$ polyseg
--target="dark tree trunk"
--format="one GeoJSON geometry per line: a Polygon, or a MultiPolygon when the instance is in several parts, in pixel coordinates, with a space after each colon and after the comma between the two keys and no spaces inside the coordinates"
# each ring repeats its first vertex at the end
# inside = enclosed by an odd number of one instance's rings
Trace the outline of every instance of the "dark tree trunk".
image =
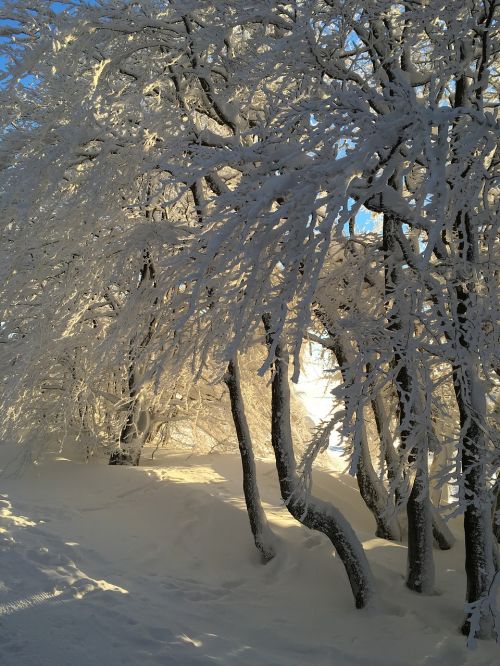
{"type": "MultiPolygon", "coordinates": [[[[408,524],[408,548],[407,577],[406,584],[408,588],[416,592],[429,594],[433,591],[435,571],[432,552],[433,544],[433,520],[431,504],[429,495],[428,456],[427,447],[421,442],[419,450],[412,449],[411,459],[416,463],[415,477],[406,504],[406,509],[408,524]]],[[[408,436],[408,432],[402,430],[400,439],[404,442],[408,436]]],[[[400,403],[400,410],[405,409],[400,403]]]]}
{"type": "MultiPolygon", "coordinates": [[[[152,337],[157,319],[152,315],[149,319],[147,329],[145,334],[138,344],[136,339],[130,340],[128,356],[127,379],[129,402],[127,417],[120,434],[119,444],[111,453],[109,460],[109,465],[139,466],[142,447],[148,438],[150,425],[141,427],[141,422],[146,416],[140,404],[138,397],[136,358],[138,353],[146,348],[152,337]]],[[[139,288],[147,282],[153,290],[156,286],[156,278],[155,269],[149,251],[145,249],[143,253],[144,262],[139,275],[139,288]]],[[[153,306],[157,304],[158,299],[154,298],[153,306]]],[[[145,217],[150,217],[148,212],[145,217]]]]}
{"type": "Polygon", "coordinates": [[[497,475],[496,493],[494,493],[493,512],[492,518],[494,535],[497,542],[500,543],[500,475],[497,475]]]}
{"type": "MultiPolygon", "coordinates": [[[[465,567],[467,578],[466,598],[468,603],[475,602],[488,594],[495,572],[493,530],[491,517],[492,499],[487,480],[487,443],[481,421],[486,412],[486,399],[483,383],[480,377],[476,359],[477,347],[470,324],[474,311],[471,301],[471,292],[474,293],[474,283],[471,277],[471,281],[455,284],[456,303],[454,318],[457,361],[453,368],[453,378],[455,394],[460,417],[461,437],[461,463],[466,503],[464,518],[465,550],[465,567]]],[[[478,249],[469,214],[465,212],[457,215],[455,226],[459,241],[459,254],[472,275],[474,270],[473,265],[478,249]]],[[[478,632],[478,636],[489,637],[494,632],[491,615],[485,611],[481,617],[478,632]]],[[[469,634],[471,627],[470,618],[466,618],[462,630],[465,634],[469,634]]]]}
{"type": "MultiPolygon", "coordinates": [[[[493,531],[491,517],[491,497],[488,496],[485,469],[485,444],[483,431],[466,404],[463,395],[463,382],[458,379],[462,373],[456,370],[454,374],[457,400],[459,407],[461,428],[464,433],[462,445],[462,466],[467,504],[464,514],[465,556],[465,567],[467,578],[466,599],[468,603],[472,603],[487,595],[495,572],[493,531]]],[[[491,637],[493,630],[492,618],[486,612],[480,620],[479,637],[491,637]]],[[[468,617],[462,628],[463,633],[468,635],[470,631],[470,622],[468,617]]],[[[474,391],[474,381],[468,389],[474,391]]]]}
{"type": "Polygon", "coordinates": [[[139,464],[143,441],[138,435],[137,422],[140,416],[137,412],[140,408],[137,396],[135,380],[134,362],[132,348],[131,344],[130,358],[127,378],[130,403],[127,412],[127,417],[120,434],[119,446],[111,452],[108,465],[138,466],[139,464]]]}
{"type": "MultiPolygon", "coordinates": [[[[333,544],[346,570],[357,608],[364,608],[373,596],[374,590],[371,571],[362,546],[349,523],[339,511],[332,505],[305,493],[304,489],[299,482],[294,454],[290,420],[290,392],[288,374],[288,361],[286,352],[278,344],[275,349],[275,359],[273,365],[272,394],[272,425],[271,440],[274,452],[281,494],[287,508],[293,517],[307,527],[325,534],[333,544]]],[[[263,319],[269,348],[273,345],[273,333],[270,315],[264,315],[263,319]]]]}
{"type": "Polygon", "coordinates": [[[150,420],[148,414],[141,406],[138,400],[134,396],[132,404],[128,412],[126,421],[122,429],[120,437],[120,445],[110,454],[109,465],[139,466],[143,446],[147,440],[150,432],[150,420]]]}
{"type": "Polygon", "coordinates": [[[419,388],[413,386],[414,379],[408,368],[408,351],[400,335],[403,324],[399,310],[405,306],[405,295],[401,293],[400,277],[401,251],[397,240],[397,236],[401,222],[393,216],[384,214],[383,225],[383,246],[386,264],[385,271],[385,287],[386,305],[390,313],[388,317],[388,329],[393,335],[394,366],[397,370],[395,380],[398,399],[401,446],[401,452],[409,456],[409,460],[416,463],[415,477],[406,504],[408,524],[408,541],[407,586],[415,592],[431,593],[434,585],[434,566],[432,552],[433,541],[431,504],[429,494],[428,461],[428,442],[425,432],[417,444],[414,436],[417,425],[415,411],[417,406],[414,394],[419,388]]]}
{"type": "Polygon", "coordinates": [[[229,391],[232,415],[237,436],[243,471],[243,488],[247,511],[255,544],[265,563],[275,557],[275,537],[268,524],[266,516],[261,504],[256,475],[256,469],[250,432],[245,413],[237,357],[235,356],[230,362],[224,379],[229,391]]]}
{"type": "Polygon", "coordinates": [[[356,476],[361,495],[365,503],[372,513],[375,519],[377,527],[376,532],[377,537],[393,541],[401,541],[401,534],[397,519],[395,506],[391,506],[390,497],[377,476],[371,461],[366,431],[363,427],[361,449],[357,466],[356,476]]]}
{"type": "Polygon", "coordinates": [[[408,554],[407,587],[416,592],[430,594],[434,588],[434,567],[432,557],[432,522],[431,506],[428,496],[429,489],[428,487],[427,458],[425,450],[418,464],[410,495],[407,502],[408,532],[408,554]]]}
{"type": "MultiPolygon", "coordinates": [[[[464,518],[465,550],[465,567],[467,579],[466,598],[468,603],[473,603],[488,595],[495,573],[493,531],[491,516],[491,495],[488,491],[486,462],[487,444],[481,421],[486,414],[486,402],[477,360],[478,342],[474,335],[475,308],[470,296],[475,294],[475,274],[478,264],[479,247],[472,218],[473,203],[470,208],[457,213],[454,223],[454,231],[458,239],[458,256],[462,264],[459,277],[460,281],[455,283],[454,290],[456,298],[453,314],[455,332],[456,360],[453,369],[454,390],[460,417],[461,437],[461,463],[466,503],[464,518]]],[[[454,108],[466,107],[483,102],[482,97],[488,79],[489,29],[494,22],[497,2],[490,2],[482,23],[483,49],[479,74],[483,80],[481,87],[472,92],[465,66],[455,83],[454,108]]],[[[493,624],[491,615],[485,611],[479,620],[478,635],[489,638],[493,633],[493,624]]],[[[455,137],[452,137],[452,164],[458,167],[461,178],[455,186],[459,188],[468,176],[469,166],[460,167],[461,157],[453,147],[455,137]]],[[[464,66],[468,58],[464,42],[457,42],[457,52],[461,62],[464,66]]],[[[471,630],[470,617],[467,617],[462,627],[463,633],[469,635],[471,630]]],[[[462,131],[457,122],[455,129],[458,138],[462,131]]],[[[464,201],[466,208],[469,204],[464,201]]]]}

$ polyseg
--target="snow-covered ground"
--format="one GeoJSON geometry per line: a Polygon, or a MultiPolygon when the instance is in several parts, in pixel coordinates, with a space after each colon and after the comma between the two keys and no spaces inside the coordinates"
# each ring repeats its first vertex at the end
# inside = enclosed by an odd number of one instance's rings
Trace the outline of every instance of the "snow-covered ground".
{"type": "MultiPolygon", "coordinates": [[[[235,664],[258,666],[334,665],[339,666],[491,666],[500,663],[500,650],[492,643],[481,643],[475,652],[468,651],[458,630],[464,593],[463,550],[461,539],[450,553],[436,552],[438,594],[428,597],[415,595],[404,587],[406,547],[374,538],[372,518],[363,506],[353,480],[336,472],[320,471],[315,476],[316,493],[337,503],[353,522],[364,543],[378,583],[379,607],[362,611],[355,610],[343,568],[325,538],[298,525],[281,505],[271,460],[259,462],[260,487],[267,512],[280,541],[280,553],[270,564],[262,565],[254,548],[244,508],[238,456],[229,454],[201,455],[160,451],[152,462],[146,452],[141,468],[108,467],[104,461],[73,462],[56,453],[14,479],[2,475],[0,489],[0,665],[5,666],[83,666],[235,664]]],[[[1,467],[13,449],[0,446],[1,467]]]]}

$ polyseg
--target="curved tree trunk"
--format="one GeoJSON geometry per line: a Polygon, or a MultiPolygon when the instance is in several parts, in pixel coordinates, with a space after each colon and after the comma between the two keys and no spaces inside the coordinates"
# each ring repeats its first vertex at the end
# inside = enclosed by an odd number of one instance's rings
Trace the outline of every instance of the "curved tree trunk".
{"type": "Polygon", "coordinates": [[[453,534],[445,521],[441,516],[438,509],[431,503],[432,529],[435,545],[441,550],[450,550],[453,546],[455,542],[455,538],[453,534]]]}
{"type": "Polygon", "coordinates": [[[265,562],[271,560],[275,555],[275,537],[268,524],[266,516],[261,504],[257,481],[255,463],[250,432],[244,409],[243,397],[241,391],[240,376],[237,355],[229,363],[224,379],[229,391],[232,415],[238,441],[243,473],[243,488],[247,511],[255,544],[265,562]]]}
{"type": "MultiPolygon", "coordinates": [[[[282,497],[291,515],[308,528],[321,532],[329,538],[336,550],[346,570],[357,608],[364,608],[373,596],[374,588],[371,571],[362,546],[351,526],[341,513],[331,504],[306,494],[304,489],[299,482],[294,454],[290,420],[290,392],[288,374],[288,359],[285,351],[278,344],[275,349],[275,359],[273,365],[272,394],[272,427],[271,438],[282,497]]],[[[264,315],[263,320],[266,331],[266,337],[269,348],[273,345],[273,335],[270,315],[264,315]]]]}

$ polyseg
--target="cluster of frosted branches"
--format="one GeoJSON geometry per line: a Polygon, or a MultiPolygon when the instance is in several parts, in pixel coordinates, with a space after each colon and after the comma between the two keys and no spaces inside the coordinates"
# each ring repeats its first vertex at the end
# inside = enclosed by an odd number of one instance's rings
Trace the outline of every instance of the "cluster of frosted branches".
{"type": "MultiPolygon", "coordinates": [[[[29,392],[60,380],[71,387],[67,394],[91,403],[103,375],[119,374],[119,402],[128,405],[126,429],[134,424],[139,393],[190,366],[192,375],[221,378],[235,353],[250,347],[266,313],[272,322],[264,370],[279,362],[277,349],[294,354],[294,380],[299,375],[301,343],[312,321],[334,356],[343,378],[333,397],[342,405],[342,433],[352,446],[352,464],[368,503],[378,512],[385,471],[376,485],[368,455],[367,414],[373,411],[391,492],[404,498],[416,523],[415,542],[429,554],[430,529],[428,460],[452,448],[439,473],[459,486],[459,508],[465,516],[468,551],[469,601],[476,601],[491,583],[494,567],[491,537],[492,486],[498,465],[498,446],[493,425],[495,392],[498,388],[497,225],[499,209],[498,27],[497,0],[468,0],[452,7],[444,1],[328,0],[275,3],[106,0],[68,3],[67,11],[56,13],[48,0],[34,0],[28,8],[7,0],[2,5],[2,50],[9,61],[1,93],[5,111],[1,133],[1,320],[10,380],[2,385],[1,404],[19,414],[29,392]],[[438,423],[450,425],[444,437],[436,436],[438,423]],[[369,233],[361,225],[368,214],[372,216],[369,233]]],[[[313,441],[309,459],[326,444],[326,431],[313,441]]]]}

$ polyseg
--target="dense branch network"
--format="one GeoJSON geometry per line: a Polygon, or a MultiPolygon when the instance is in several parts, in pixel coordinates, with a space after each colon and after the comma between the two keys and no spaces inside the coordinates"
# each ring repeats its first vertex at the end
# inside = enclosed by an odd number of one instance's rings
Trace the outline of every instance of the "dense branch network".
{"type": "MultiPolygon", "coordinates": [[[[2,350],[9,377],[2,387],[2,406],[11,424],[29,434],[47,413],[53,429],[59,410],[102,435],[101,420],[120,445],[149,436],[139,428],[146,401],[174,403],[178,377],[222,379],[238,353],[253,348],[264,314],[273,317],[261,373],[287,365],[288,349],[293,356],[293,381],[299,377],[302,340],[308,335],[333,352],[341,375],[333,397],[338,407],[334,419],[348,445],[363,496],[385,536],[399,538],[395,509],[407,507],[409,552],[408,586],[417,591],[432,592],[432,536],[447,547],[452,544],[431,503],[438,487],[458,486],[454,512],[465,512],[467,600],[482,617],[465,623],[465,631],[492,633],[492,620],[478,600],[487,598],[498,563],[493,526],[497,503],[498,445],[493,424],[498,380],[497,286],[499,35],[497,0],[468,0],[452,8],[442,0],[407,2],[322,0],[278,3],[124,1],[70,2],[57,14],[49,2],[38,0],[25,7],[10,1],[2,3],[2,49],[9,62],[0,92],[5,110],[0,144],[2,350]],[[35,409],[24,409],[32,394],[44,396],[35,409]],[[54,406],[54,389],[67,400],[54,406]],[[379,460],[371,460],[374,441],[379,460]]],[[[310,470],[314,453],[327,445],[328,436],[314,440],[303,468],[310,470]]],[[[238,388],[229,381],[234,403],[238,388]]]]}

